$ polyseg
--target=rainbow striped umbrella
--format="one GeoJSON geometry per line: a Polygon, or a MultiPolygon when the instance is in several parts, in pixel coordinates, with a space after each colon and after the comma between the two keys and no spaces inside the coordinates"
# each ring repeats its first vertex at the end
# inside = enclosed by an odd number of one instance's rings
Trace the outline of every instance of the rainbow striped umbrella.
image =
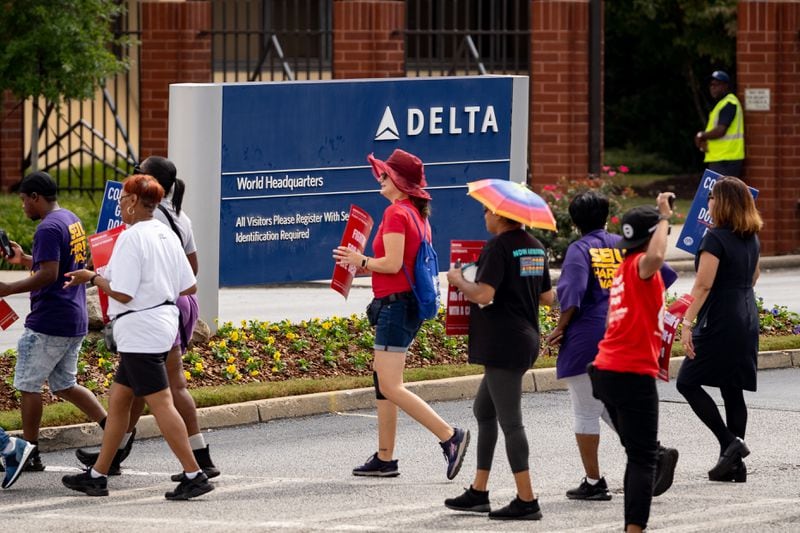
{"type": "Polygon", "coordinates": [[[529,227],[538,228],[557,232],[556,220],[546,202],[537,194],[523,184],[506,180],[496,179],[485,179],[468,183],[468,195],[475,199],[496,214],[521,223],[529,227]]]}

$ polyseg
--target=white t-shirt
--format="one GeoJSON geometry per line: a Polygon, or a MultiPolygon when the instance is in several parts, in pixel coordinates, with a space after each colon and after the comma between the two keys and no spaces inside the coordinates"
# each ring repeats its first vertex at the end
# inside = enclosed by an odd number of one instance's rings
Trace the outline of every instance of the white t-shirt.
{"type": "MultiPolygon", "coordinates": [[[[186,214],[183,209],[179,216],[175,211],[172,204],[171,197],[165,197],[162,201],[160,205],[166,209],[181,233],[181,239],[183,243],[183,248],[186,255],[194,253],[197,251],[190,218],[186,214]]],[[[158,207],[154,212],[154,218],[161,221],[171,229],[171,226],[166,216],[158,207]]]]}
{"type": "Polygon", "coordinates": [[[196,281],[189,263],[177,237],[172,229],[155,219],[130,225],[118,238],[103,276],[110,281],[111,290],[134,297],[126,305],[110,297],[108,312],[112,318],[129,310],[138,310],[119,319],[114,325],[114,335],[119,351],[133,353],[160,353],[168,351],[172,347],[178,331],[178,308],[174,305],[159,305],[166,301],[175,302],[181,292],[195,285],[196,281]]]}

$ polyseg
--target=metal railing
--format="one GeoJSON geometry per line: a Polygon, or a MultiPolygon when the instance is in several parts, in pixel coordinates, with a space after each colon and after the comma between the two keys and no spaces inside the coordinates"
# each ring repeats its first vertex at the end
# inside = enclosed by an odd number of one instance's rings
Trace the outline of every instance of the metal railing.
{"type": "Polygon", "coordinates": [[[301,79],[332,79],[332,0],[213,0],[212,5],[212,65],[215,82],[262,81],[285,81],[301,79]]]}
{"type": "Polygon", "coordinates": [[[407,76],[441,76],[490,74],[529,74],[530,17],[528,0],[406,0],[405,61],[407,76]]]}

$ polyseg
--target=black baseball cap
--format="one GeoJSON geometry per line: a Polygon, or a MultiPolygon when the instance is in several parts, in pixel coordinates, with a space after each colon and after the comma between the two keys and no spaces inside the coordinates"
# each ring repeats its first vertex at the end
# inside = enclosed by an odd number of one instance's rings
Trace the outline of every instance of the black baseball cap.
{"type": "Polygon", "coordinates": [[[730,83],[730,78],[728,74],[724,71],[720,70],[716,70],[710,75],[710,79],[713,79],[722,82],[726,83],[730,83]]]}
{"type": "Polygon", "coordinates": [[[621,228],[623,239],[617,243],[616,248],[631,250],[641,246],[649,241],[657,226],[660,216],[658,209],[654,206],[649,205],[636,207],[623,214],[621,228]]]}
{"type": "Polygon", "coordinates": [[[58,188],[56,181],[46,172],[42,171],[37,171],[25,176],[19,186],[19,192],[29,195],[35,193],[44,196],[57,196],[58,188]]]}

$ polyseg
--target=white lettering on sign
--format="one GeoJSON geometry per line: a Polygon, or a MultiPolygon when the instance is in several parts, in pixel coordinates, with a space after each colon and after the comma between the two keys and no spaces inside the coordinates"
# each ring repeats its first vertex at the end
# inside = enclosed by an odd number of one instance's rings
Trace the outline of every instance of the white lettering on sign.
{"type": "Polygon", "coordinates": [[[446,113],[444,107],[432,107],[428,109],[426,125],[426,114],[421,108],[409,108],[407,111],[406,136],[418,136],[427,129],[428,134],[433,135],[444,134],[446,125],[447,132],[452,135],[462,134],[465,125],[467,134],[474,134],[478,132],[484,134],[489,132],[498,133],[499,129],[497,117],[493,105],[488,105],[484,110],[481,106],[449,107],[446,113]],[[480,118],[480,126],[477,125],[480,118]]]}
{"type": "Polygon", "coordinates": [[[749,111],[770,111],[771,107],[770,105],[771,96],[770,89],[764,88],[754,88],[750,89],[745,89],[745,109],[749,111]]]}
{"type": "Polygon", "coordinates": [[[306,188],[319,188],[324,186],[324,177],[307,175],[305,176],[290,176],[286,174],[282,177],[265,174],[266,175],[246,176],[236,176],[236,188],[240,191],[259,191],[267,189],[288,189],[290,190],[306,188]]]}

